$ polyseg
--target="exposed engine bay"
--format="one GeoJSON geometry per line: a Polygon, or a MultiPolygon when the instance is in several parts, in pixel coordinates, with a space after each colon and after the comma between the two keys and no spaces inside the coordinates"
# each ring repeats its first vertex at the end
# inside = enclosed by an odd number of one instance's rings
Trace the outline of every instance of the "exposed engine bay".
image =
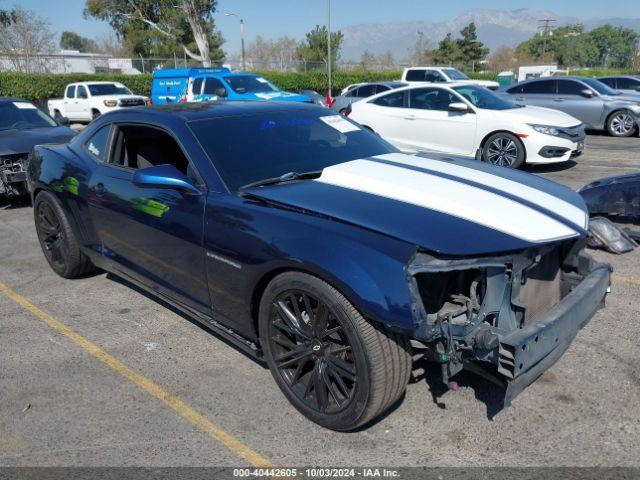
{"type": "Polygon", "coordinates": [[[28,153],[22,154],[13,154],[0,156],[0,185],[5,195],[13,196],[14,195],[27,195],[26,172],[28,153]]]}
{"type": "Polygon", "coordinates": [[[554,350],[559,358],[581,328],[602,304],[609,285],[610,266],[596,262],[584,253],[585,239],[549,245],[503,256],[472,259],[447,259],[437,258],[426,253],[418,253],[407,268],[409,284],[414,300],[415,338],[424,343],[430,353],[429,358],[441,363],[443,383],[450,385],[452,376],[467,368],[507,387],[521,376],[535,376],[523,386],[517,385],[515,394],[551,366],[554,350]],[[549,364],[544,368],[540,365],[546,360],[549,364]]]}

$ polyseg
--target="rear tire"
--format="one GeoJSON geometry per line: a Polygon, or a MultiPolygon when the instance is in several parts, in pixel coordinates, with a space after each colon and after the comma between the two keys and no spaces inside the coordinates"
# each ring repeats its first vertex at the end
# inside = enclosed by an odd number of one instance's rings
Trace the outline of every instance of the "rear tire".
{"type": "Polygon", "coordinates": [[[288,272],[279,275],[270,282],[262,296],[259,312],[259,330],[265,357],[275,381],[293,406],[313,422],[330,429],[340,431],[353,430],[365,424],[384,412],[402,396],[408,383],[412,364],[409,344],[407,338],[365,320],[352,304],[333,287],[316,277],[300,272],[288,272]]]}
{"type": "Polygon", "coordinates": [[[61,123],[63,118],[63,117],[60,112],[61,111],[55,110],[54,113],[54,119],[55,119],[57,123],[61,123]]]}
{"type": "Polygon", "coordinates": [[[521,167],[525,161],[526,157],[525,147],[520,140],[511,133],[503,132],[499,132],[490,136],[484,144],[482,151],[482,160],[491,164],[508,167],[516,169],[521,167]]]}
{"type": "Polygon", "coordinates": [[[634,119],[628,111],[624,110],[620,110],[612,113],[609,117],[607,121],[606,127],[609,134],[614,137],[628,137],[633,135],[637,128],[634,119]]]}
{"type": "Polygon", "coordinates": [[[34,204],[34,214],[36,229],[39,241],[45,257],[53,270],[63,278],[74,278],[93,271],[95,268],[87,256],[81,252],[76,239],[60,201],[52,194],[46,191],[42,191],[36,197],[34,204]]]}
{"type": "Polygon", "coordinates": [[[101,116],[101,114],[98,110],[94,109],[92,111],[92,120],[95,120],[101,116]]]}

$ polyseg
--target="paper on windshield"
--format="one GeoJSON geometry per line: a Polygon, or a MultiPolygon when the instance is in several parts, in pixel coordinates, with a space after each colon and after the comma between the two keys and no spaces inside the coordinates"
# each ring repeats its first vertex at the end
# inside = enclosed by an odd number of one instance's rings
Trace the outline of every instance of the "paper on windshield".
{"type": "Polygon", "coordinates": [[[18,108],[19,109],[37,109],[33,104],[26,102],[13,102],[14,106],[18,108]]]}
{"type": "Polygon", "coordinates": [[[326,116],[320,117],[320,120],[335,129],[342,133],[346,133],[360,130],[360,128],[348,121],[341,115],[334,115],[332,116],[326,116]]]}
{"type": "Polygon", "coordinates": [[[256,80],[261,83],[269,83],[268,80],[265,79],[261,77],[256,77],[256,80]]]}

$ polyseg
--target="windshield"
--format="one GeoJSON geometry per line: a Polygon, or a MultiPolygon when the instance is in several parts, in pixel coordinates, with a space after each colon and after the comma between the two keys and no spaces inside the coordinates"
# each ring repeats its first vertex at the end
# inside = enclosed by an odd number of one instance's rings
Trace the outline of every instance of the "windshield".
{"type": "Polygon", "coordinates": [[[8,130],[15,129],[22,130],[47,127],[54,127],[58,125],[53,119],[38,109],[32,104],[28,102],[23,102],[18,101],[14,102],[0,102],[0,130],[8,130]]]}
{"type": "Polygon", "coordinates": [[[460,87],[454,87],[453,89],[478,108],[492,110],[505,110],[519,108],[518,105],[513,102],[503,99],[491,91],[483,87],[475,86],[462,86],[460,87]]]}
{"type": "Polygon", "coordinates": [[[469,77],[468,77],[463,73],[456,69],[452,68],[449,68],[441,70],[452,80],[469,80],[469,77]]]}
{"type": "Polygon", "coordinates": [[[598,80],[590,78],[582,78],[581,80],[597,92],[602,95],[615,96],[622,94],[614,90],[598,80]]]}
{"type": "Polygon", "coordinates": [[[323,109],[312,110],[265,113],[233,117],[207,119],[191,122],[189,126],[204,148],[223,180],[231,191],[236,191],[242,186],[262,180],[281,176],[289,172],[303,173],[320,171],[329,166],[353,160],[398,151],[390,144],[346,118],[323,109]]]}
{"type": "Polygon", "coordinates": [[[88,85],[89,90],[92,96],[120,95],[132,95],[132,92],[127,88],[125,86],[106,83],[107,84],[96,84],[88,85]]]}
{"type": "Polygon", "coordinates": [[[234,92],[241,94],[245,93],[268,92],[278,91],[278,89],[263,77],[251,75],[238,75],[236,76],[230,76],[224,77],[225,81],[230,85],[234,92]]]}

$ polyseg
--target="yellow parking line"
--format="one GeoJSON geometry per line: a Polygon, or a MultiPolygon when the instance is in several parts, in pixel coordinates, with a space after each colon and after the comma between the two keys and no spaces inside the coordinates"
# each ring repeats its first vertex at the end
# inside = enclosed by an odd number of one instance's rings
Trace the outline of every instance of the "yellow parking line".
{"type": "Polygon", "coordinates": [[[611,277],[614,281],[618,281],[631,284],[634,285],[640,286],[640,280],[630,277],[614,274],[613,273],[611,277]]]}
{"type": "Polygon", "coordinates": [[[157,384],[131,369],[99,347],[36,306],[1,282],[0,283],[0,293],[17,303],[26,310],[43,321],[55,331],[65,336],[83,349],[130,381],[174,410],[183,417],[204,431],[211,437],[245,459],[253,466],[257,467],[270,468],[274,466],[271,462],[257,453],[237,439],[197,412],[181,400],[157,384]]]}

